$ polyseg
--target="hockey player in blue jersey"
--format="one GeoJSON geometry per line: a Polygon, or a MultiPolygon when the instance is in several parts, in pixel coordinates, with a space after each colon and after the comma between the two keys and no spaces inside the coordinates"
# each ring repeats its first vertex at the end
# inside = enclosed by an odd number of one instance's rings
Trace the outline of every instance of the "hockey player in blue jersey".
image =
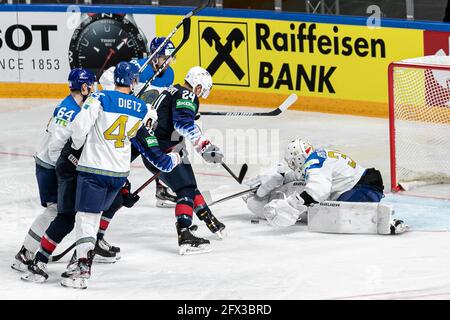
{"type": "MultiPolygon", "coordinates": [[[[136,86],[135,93],[139,92],[139,89],[151,78],[164,62],[167,58],[171,59],[170,54],[175,50],[175,46],[170,40],[156,53],[157,48],[167,39],[164,37],[155,37],[151,42],[149,49],[150,49],[150,56],[156,52],[153,59],[149,62],[139,76],[139,82],[136,86]]],[[[161,92],[173,84],[174,78],[174,72],[170,65],[171,61],[170,61],[158,76],[153,81],[146,91],[153,91],[151,96],[156,97],[161,92]]],[[[104,90],[112,90],[114,87],[114,73],[115,67],[111,67],[103,73],[99,81],[104,90]]],[[[134,64],[139,69],[146,64],[148,58],[140,58],[142,59],[131,60],[130,63],[134,64]]],[[[148,103],[152,102],[144,99],[148,103]]]]}
{"type": "Polygon", "coordinates": [[[58,215],[63,211],[61,208],[67,199],[64,195],[67,183],[65,179],[61,180],[55,167],[57,167],[57,161],[63,148],[70,136],[70,124],[75,118],[79,112],[81,106],[93,89],[93,85],[95,81],[95,75],[86,69],[78,68],[72,70],[68,77],[70,93],[54,110],[53,115],[48,124],[43,142],[39,150],[35,156],[36,166],[36,174],[41,202],[45,208],[44,212],[35,219],[26,236],[21,249],[15,258],[11,268],[21,271],[27,271],[28,266],[33,262],[34,255],[43,244],[53,246],[54,240],[47,239],[48,230],[46,230],[54,219],[58,219],[58,215]]]}
{"type": "MultiPolygon", "coordinates": [[[[151,104],[158,95],[173,84],[174,78],[174,72],[170,64],[175,57],[169,57],[175,49],[174,45],[169,39],[159,51],[157,50],[163,43],[167,39],[164,37],[155,37],[151,42],[149,47],[150,51],[150,55],[154,55],[154,57],[146,66],[140,74],[140,80],[138,85],[135,90],[135,93],[138,93],[142,87],[155,73],[159,69],[166,59],[170,59],[168,64],[152,82],[141,97],[146,103],[151,104]]],[[[160,183],[159,179],[156,179],[156,192],[155,196],[157,200],[156,207],[174,207],[176,202],[176,197],[164,185],[160,183]]],[[[113,75],[114,71],[114,66],[104,72],[100,79],[100,83],[104,89],[112,89],[114,85],[113,75]]],[[[108,227],[110,220],[114,217],[113,211],[104,213],[101,223],[101,227],[99,231],[98,238],[102,238],[104,233],[108,227]]],[[[147,63],[148,58],[141,58],[143,59],[132,60],[129,62],[136,65],[139,69],[147,63]]],[[[121,249],[108,245],[114,250],[119,250],[121,249]]]]}

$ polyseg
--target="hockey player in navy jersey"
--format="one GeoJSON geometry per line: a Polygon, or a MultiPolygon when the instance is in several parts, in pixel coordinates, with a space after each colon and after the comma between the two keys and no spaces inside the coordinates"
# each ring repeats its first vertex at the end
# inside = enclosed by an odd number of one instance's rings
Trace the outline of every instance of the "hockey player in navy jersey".
{"type": "Polygon", "coordinates": [[[95,81],[95,75],[86,69],[78,68],[72,70],[68,77],[70,93],[54,110],[53,115],[48,124],[45,135],[41,147],[35,156],[36,166],[36,174],[41,202],[45,209],[43,213],[36,217],[26,236],[21,249],[15,257],[12,268],[21,271],[26,271],[33,260],[35,254],[43,243],[53,246],[53,241],[47,238],[47,229],[51,223],[62,211],[61,207],[67,199],[64,197],[66,182],[61,180],[55,167],[59,156],[64,146],[71,135],[70,129],[70,124],[75,118],[79,112],[81,106],[93,89],[93,85],[95,81]]]}
{"type": "MultiPolygon", "coordinates": [[[[155,135],[162,149],[167,150],[178,146],[185,140],[190,142],[202,156],[205,161],[211,163],[221,163],[223,155],[220,149],[209,141],[203,134],[195,122],[196,115],[199,111],[199,97],[207,98],[213,86],[211,75],[203,68],[197,66],[191,68],[187,74],[183,85],[178,84],[162,92],[153,105],[158,115],[158,125],[155,131],[155,135]]],[[[180,254],[188,254],[206,252],[210,251],[209,240],[196,237],[192,232],[195,228],[192,224],[193,211],[205,223],[212,232],[221,236],[225,225],[216,218],[208,207],[201,193],[198,189],[194,173],[190,164],[185,158],[183,163],[169,173],[162,173],[159,178],[176,193],[177,201],[175,209],[177,235],[180,248],[180,254]]],[[[144,159],[144,163],[149,170],[155,171],[152,165],[144,159]]]]}
{"type": "MultiPolygon", "coordinates": [[[[169,39],[166,43],[158,52],[157,49],[167,39],[164,37],[155,37],[151,42],[149,47],[150,51],[150,56],[154,54],[154,58],[149,62],[140,74],[139,83],[136,88],[134,93],[138,93],[142,87],[155,73],[162,65],[166,59],[170,59],[166,66],[152,82],[141,97],[146,103],[151,104],[158,95],[173,84],[174,78],[174,72],[170,64],[175,57],[169,57],[175,49],[174,45],[169,39]]],[[[157,200],[156,207],[174,207],[176,203],[176,197],[168,188],[161,183],[159,179],[156,179],[156,192],[155,196],[157,200]]],[[[100,79],[100,83],[104,89],[112,89],[114,85],[113,75],[115,67],[111,67],[104,73],[100,79]]],[[[102,219],[98,237],[102,238],[105,231],[114,215],[112,211],[104,214],[102,219]]],[[[139,59],[129,61],[134,64],[140,69],[147,62],[147,58],[139,59]]],[[[114,250],[119,250],[116,246],[114,250]]]]}

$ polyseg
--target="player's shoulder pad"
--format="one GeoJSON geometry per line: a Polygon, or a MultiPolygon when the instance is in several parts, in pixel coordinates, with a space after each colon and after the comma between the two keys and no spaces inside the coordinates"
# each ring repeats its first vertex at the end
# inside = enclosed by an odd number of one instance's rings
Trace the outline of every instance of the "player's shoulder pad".
{"type": "Polygon", "coordinates": [[[76,116],[81,110],[79,106],[76,102],[71,95],[67,96],[55,109],[53,114],[53,118],[56,124],[60,126],[65,127],[74,120],[76,116]]]}
{"type": "Polygon", "coordinates": [[[142,68],[140,67],[145,63],[146,59],[147,58],[144,58],[140,59],[133,59],[128,62],[138,67],[138,68],[142,68]]]}
{"type": "Polygon", "coordinates": [[[312,153],[311,153],[309,157],[306,159],[305,164],[304,166],[305,170],[313,169],[322,167],[324,162],[327,158],[327,155],[326,150],[321,149],[317,149],[312,153]]]}
{"type": "Polygon", "coordinates": [[[169,94],[173,96],[179,91],[178,88],[172,85],[168,87],[165,91],[169,92],[169,94]]]}
{"type": "Polygon", "coordinates": [[[109,91],[103,90],[102,91],[98,91],[91,94],[86,100],[83,105],[83,109],[87,109],[92,106],[96,104],[102,103],[104,98],[107,96],[107,92],[109,91]]]}

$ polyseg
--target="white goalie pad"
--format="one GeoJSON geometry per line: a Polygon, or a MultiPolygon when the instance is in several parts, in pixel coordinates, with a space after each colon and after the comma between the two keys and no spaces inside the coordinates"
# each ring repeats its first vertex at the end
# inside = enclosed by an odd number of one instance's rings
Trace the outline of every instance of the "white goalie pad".
{"type": "Polygon", "coordinates": [[[315,232],[354,234],[390,234],[390,223],[394,212],[392,206],[379,203],[346,202],[326,201],[308,208],[308,230],[315,232]]]}

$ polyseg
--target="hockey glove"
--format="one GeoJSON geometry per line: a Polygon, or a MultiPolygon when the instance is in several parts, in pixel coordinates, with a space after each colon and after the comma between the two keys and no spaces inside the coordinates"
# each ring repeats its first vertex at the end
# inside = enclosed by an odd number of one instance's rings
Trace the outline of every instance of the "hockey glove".
{"type": "Polygon", "coordinates": [[[121,189],[120,192],[122,194],[123,202],[123,206],[130,208],[134,206],[134,204],[141,198],[136,194],[137,195],[133,195],[131,192],[131,184],[128,179],[125,184],[121,189]]]}
{"type": "Polygon", "coordinates": [[[197,149],[205,161],[209,163],[221,163],[223,159],[224,156],[220,148],[211,143],[209,140],[201,140],[197,145],[197,149]]]}

